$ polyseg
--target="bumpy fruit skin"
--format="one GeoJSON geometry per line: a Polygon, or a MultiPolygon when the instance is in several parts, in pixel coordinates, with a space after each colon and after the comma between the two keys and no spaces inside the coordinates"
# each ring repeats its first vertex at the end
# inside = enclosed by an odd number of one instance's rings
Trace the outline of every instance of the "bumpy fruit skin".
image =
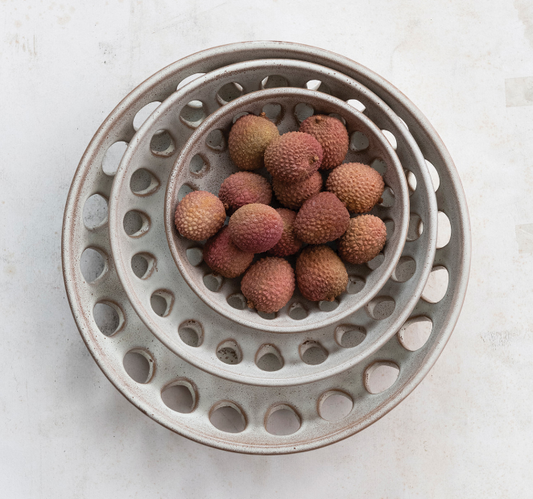
{"type": "Polygon", "coordinates": [[[329,170],[336,167],[342,163],[348,151],[349,145],[349,137],[345,126],[339,119],[325,115],[316,115],[308,118],[301,123],[300,128],[300,132],[308,133],[317,139],[321,145],[323,150],[323,157],[321,165],[321,170],[329,170]]]}
{"type": "Polygon", "coordinates": [[[345,291],[348,283],[348,275],[345,266],[341,260],[333,250],[326,245],[306,247],[298,257],[296,264],[296,276],[298,287],[303,296],[309,300],[314,301],[332,301],[343,292],[345,291]]]}
{"type": "Polygon", "coordinates": [[[382,176],[375,170],[369,166],[361,163],[347,163],[339,166],[332,171],[329,176],[326,183],[327,190],[335,194],[345,205],[350,212],[357,213],[362,213],[370,211],[381,198],[385,186],[382,176]]]}
{"type": "Polygon", "coordinates": [[[266,257],[253,264],[247,271],[242,279],[241,286],[241,290],[247,301],[249,308],[253,308],[261,312],[270,313],[279,311],[291,298],[295,289],[295,281],[294,272],[290,264],[285,259],[274,257],[266,257]]]}
{"type": "Polygon", "coordinates": [[[264,166],[264,156],[265,150],[271,141],[280,136],[276,126],[263,115],[257,116],[249,114],[238,119],[232,127],[229,134],[228,143],[228,148],[231,159],[236,166],[242,170],[253,170],[258,169],[264,166]]]}
{"type": "Polygon", "coordinates": [[[272,188],[268,181],[260,175],[251,172],[243,171],[231,175],[225,179],[220,188],[218,196],[224,205],[225,209],[231,213],[244,205],[253,203],[270,204],[272,197],[272,188]]]}
{"type": "Polygon", "coordinates": [[[283,222],[281,216],[277,213],[275,209],[267,205],[254,203],[246,205],[240,208],[231,216],[228,226],[232,241],[241,249],[248,252],[259,253],[267,251],[277,244],[281,237],[283,230],[283,222]]]}
{"type": "Polygon", "coordinates": [[[227,225],[217,234],[206,242],[203,252],[203,258],[207,265],[215,272],[227,278],[234,278],[244,273],[253,261],[254,254],[240,250],[231,240],[227,225]]]}
{"type": "Polygon", "coordinates": [[[276,210],[282,218],[283,224],[283,232],[281,237],[277,244],[267,252],[271,255],[282,257],[292,255],[298,252],[302,245],[302,241],[299,240],[294,233],[294,226],[293,226],[296,215],[294,211],[283,208],[280,208],[276,210]]]}
{"type": "Polygon", "coordinates": [[[275,195],[281,204],[293,210],[301,207],[304,202],[312,196],[319,193],[321,191],[323,183],[321,174],[319,172],[315,172],[309,178],[297,183],[288,183],[282,182],[276,179],[273,179],[273,187],[275,195]]]}
{"type": "Polygon", "coordinates": [[[319,169],[323,155],[321,144],[311,135],[298,132],[288,132],[273,140],[266,149],[264,158],[265,166],[274,179],[284,182],[300,182],[304,180],[319,169]]]}
{"type": "Polygon", "coordinates": [[[339,255],[346,263],[359,264],[365,263],[376,257],[382,250],[386,242],[387,236],[386,227],[383,221],[378,217],[371,215],[363,215],[350,219],[350,225],[347,231],[339,240],[339,255]]]}
{"type": "Polygon", "coordinates": [[[296,236],[304,242],[311,244],[321,244],[329,242],[339,238],[347,230],[350,220],[350,216],[347,210],[341,201],[333,194],[329,192],[322,192],[306,200],[298,213],[294,223],[294,228],[296,236]]]}
{"type": "Polygon", "coordinates": [[[200,241],[211,237],[216,234],[223,225],[226,218],[226,213],[223,204],[218,197],[211,193],[206,191],[193,191],[185,196],[177,206],[175,213],[175,224],[178,231],[182,236],[195,241],[200,241]]]}

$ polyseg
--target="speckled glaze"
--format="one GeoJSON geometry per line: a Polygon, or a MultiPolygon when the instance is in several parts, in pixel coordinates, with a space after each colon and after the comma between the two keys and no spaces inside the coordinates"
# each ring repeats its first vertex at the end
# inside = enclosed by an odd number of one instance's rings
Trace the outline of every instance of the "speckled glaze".
{"type": "MultiPolygon", "coordinates": [[[[371,71],[346,58],[317,48],[281,42],[248,42],[214,48],[183,59],[158,72],[127,96],[103,123],[84,154],[73,181],[65,211],[63,234],[63,264],[65,283],[72,311],[87,347],[106,376],[140,410],[173,431],[204,444],[231,451],[258,454],[282,454],[310,450],[334,443],[367,427],[400,403],[424,378],[444,348],[458,318],[466,290],[470,259],[470,236],[466,202],[455,167],[440,138],[420,111],[398,90],[371,71]],[[264,332],[262,338],[270,340],[257,349],[245,327],[217,313],[191,292],[173,296],[150,284],[150,276],[178,271],[172,258],[154,261],[144,280],[127,273],[123,263],[130,263],[132,245],[123,246],[122,210],[143,209],[143,203],[160,205],[158,219],[144,217],[140,233],[128,237],[144,252],[151,235],[158,233],[157,251],[170,253],[163,228],[163,211],[167,179],[177,155],[195,127],[181,137],[175,137],[175,150],[150,152],[150,171],[157,181],[149,193],[131,193],[127,165],[143,131],[165,120],[159,107],[136,134],[132,124],[135,114],[148,103],[176,97],[194,100],[194,81],[175,93],[178,83],[192,74],[219,70],[235,79],[245,74],[257,83],[243,91],[259,90],[266,75],[285,75],[290,86],[302,88],[308,80],[321,80],[333,95],[344,100],[357,99],[366,106],[365,113],[374,124],[393,133],[398,143],[396,152],[403,166],[414,174],[418,185],[410,198],[411,215],[416,214],[424,224],[422,234],[408,234],[402,257],[416,261],[416,271],[404,284],[396,271],[374,300],[355,314],[332,327],[291,335],[264,332]],[[201,369],[170,348],[184,327],[196,330],[199,345],[183,347],[192,357],[196,348],[211,352],[212,363],[221,363],[220,376],[201,369]],[[167,315],[152,317],[150,327],[138,316],[139,303],[131,301],[132,293],[143,291],[149,297],[155,293],[167,298],[167,315]],[[110,202],[109,220],[90,230],[83,225],[82,211],[86,200],[97,192],[110,202]],[[404,346],[403,335],[395,333],[421,316],[432,321],[432,332],[424,345],[414,352],[404,346]],[[441,300],[434,304],[419,298],[431,270],[445,267],[449,275],[448,289],[441,300]],[[343,419],[328,422],[320,416],[321,406],[331,393],[341,393],[353,400],[353,408],[343,419]],[[90,246],[106,257],[104,273],[90,284],[82,276],[79,263],[81,253],[90,246]],[[149,359],[151,367],[146,383],[138,383],[128,376],[123,366],[123,357],[133,349],[149,359]],[[278,409],[290,410],[299,423],[298,430],[287,436],[274,435],[267,430],[266,421],[278,409]],[[97,303],[108,303],[116,309],[120,321],[113,335],[105,336],[97,327],[92,312],[97,303]],[[162,391],[175,384],[187,387],[193,399],[190,412],[176,412],[163,402],[162,391]],[[108,148],[117,141],[129,142],[129,148],[115,177],[102,173],[102,160],[108,148]],[[212,414],[223,406],[240,413],[243,424],[237,433],[222,431],[211,423],[212,414]],[[451,223],[451,239],[447,245],[435,251],[436,211],[445,212],[451,223]],[[377,393],[370,380],[380,367],[397,366],[399,375],[392,385],[377,393]],[[261,371],[255,361],[262,352],[281,353],[284,367],[274,372],[261,371]],[[160,330],[173,312],[183,320],[174,331],[174,338],[163,339],[160,330]],[[424,159],[434,164],[440,178],[440,186],[434,195],[424,159]],[[381,318],[375,309],[388,297],[394,297],[395,308],[390,316],[381,318]],[[327,353],[322,363],[313,366],[303,361],[312,347],[327,353]],[[342,333],[359,332],[360,344],[342,342],[342,333]],[[258,65],[239,74],[241,61],[254,61],[258,65]],[[220,360],[233,347],[235,363],[230,365],[220,360]],[[324,377],[331,358],[337,367],[324,377]],[[343,369],[342,354],[351,366],[343,369]]],[[[207,116],[217,109],[206,109],[207,116]]]]}

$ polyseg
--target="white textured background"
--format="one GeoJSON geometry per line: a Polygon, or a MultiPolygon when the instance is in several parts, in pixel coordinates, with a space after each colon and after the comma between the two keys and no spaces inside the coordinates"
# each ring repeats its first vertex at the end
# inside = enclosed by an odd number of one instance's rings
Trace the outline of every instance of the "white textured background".
{"type": "Polygon", "coordinates": [[[337,498],[531,498],[533,493],[533,64],[533,5],[530,0],[488,0],[484,2],[413,0],[262,1],[220,0],[71,1],[1,0],[0,7],[0,496],[8,498],[280,497],[337,498]],[[396,85],[425,113],[450,149],[464,184],[471,216],[474,249],[469,290],[458,325],[440,360],[414,393],[376,424],[347,440],[320,450],[293,456],[259,457],[230,454],[201,446],[165,430],[128,403],[100,372],[81,340],[68,307],[61,275],[60,238],[64,203],[78,161],[102,120],[131,89],[162,67],[195,51],[230,42],[265,39],[295,41],[330,49],[364,64],[396,85]]]}

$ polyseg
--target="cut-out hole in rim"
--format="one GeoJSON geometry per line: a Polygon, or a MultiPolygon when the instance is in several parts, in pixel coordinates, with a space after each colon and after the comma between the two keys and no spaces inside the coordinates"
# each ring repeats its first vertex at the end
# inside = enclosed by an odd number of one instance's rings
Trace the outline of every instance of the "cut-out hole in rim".
{"type": "Polygon", "coordinates": [[[261,82],[261,89],[265,90],[268,89],[284,87],[290,87],[288,80],[284,76],[278,75],[271,75],[264,78],[261,82]]]}
{"type": "Polygon", "coordinates": [[[432,320],[425,316],[419,316],[410,319],[401,327],[397,335],[399,340],[403,347],[410,351],[417,351],[425,345],[431,334],[433,327],[432,320]]]}
{"type": "Polygon", "coordinates": [[[287,404],[279,404],[268,409],[265,419],[265,428],[268,433],[278,436],[287,436],[295,433],[301,428],[301,419],[300,417],[294,408],[287,404]]]}
{"type": "Polygon", "coordinates": [[[395,307],[395,302],[393,298],[388,296],[378,296],[370,301],[366,306],[367,311],[371,318],[378,320],[383,320],[391,316],[394,311],[395,307]]]}
{"type": "Polygon", "coordinates": [[[125,322],[122,310],[116,303],[109,301],[103,301],[96,303],[93,309],[93,317],[98,328],[106,336],[111,336],[117,333],[122,329],[125,322]]]}
{"type": "Polygon", "coordinates": [[[319,80],[309,80],[308,82],[307,80],[305,87],[309,90],[321,92],[328,94],[331,94],[331,90],[328,85],[327,85],[323,82],[319,80]]]}
{"type": "Polygon", "coordinates": [[[103,250],[90,247],[83,251],[80,260],[80,269],[83,276],[87,283],[92,283],[104,275],[107,270],[107,257],[103,250]]]}
{"type": "Polygon", "coordinates": [[[369,140],[366,135],[359,131],[355,131],[357,132],[352,133],[350,137],[350,149],[353,151],[358,152],[366,150],[369,146],[369,140]]]}
{"type": "Polygon", "coordinates": [[[415,175],[412,171],[406,170],[405,171],[406,177],[410,194],[411,195],[416,191],[417,185],[417,180],[415,175]]]}
{"type": "Polygon", "coordinates": [[[385,161],[379,158],[375,158],[377,159],[372,160],[370,164],[370,166],[383,176],[386,173],[387,169],[387,165],[385,161]]]}
{"type": "Polygon", "coordinates": [[[145,234],[149,230],[150,226],[150,221],[149,217],[144,213],[136,210],[132,210],[127,212],[123,220],[123,227],[126,234],[131,237],[140,237],[145,234]]]}
{"type": "Polygon", "coordinates": [[[242,85],[236,82],[229,82],[219,89],[216,96],[217,101],[220,105],[224,105],[233,100],[242,96],[244,91],[242,85]]]}
{"type": "Polygon", "coordinates": [[[132,257],[131,263],[131,267],[134,274],[140,279],[148,279],[152,274],[155,268],[155,264],[156,260],[154,256],[148,253],[138,253],[132,257]]]}
{"type": "Polygon", "coordinates": [[[227,303],[233,308],[239,310],[245,310],[247,307],[247,302],[245,296],[240,293],[235,293],[227,297],[227,303]]]}
{"type": "Polygon", "coordinates": [[[364,327],[349,324],[345,324],[336,327],[335,332],[335,340],[341,347],[346,348],[353,348],[361,344],[365,340],[366,336],[366,331],[364,327]]]}
{"type": "Polygon", "coordinates": [[[207,172],[208,168],[208,164],[206,160],[200,155],[196,154],[191,160],[189,164],[189,171],[195,176],[203,176],[207,172]]]}
{"type": "Polygon", "coordinates": [[[407,241],[415,241],[420,237],[423,232],[423,223],[421,217],[415,213],[410,213],[409,224],[407,235],[407,241]]]}
{"type": "Polygon", "coordinates": [[[308,317],[308,311],[306,307],[302,304],[298,302],[297,302],[290,305],[288,313],[289,317],[294,320],[302,320],[308,317]]]}
{"type": "Polygon", "coordinates": [[[169,131],[165,130],[158,130],[152,137],[150,144],[150,149],[152,153],[156,156],[163,157],[169,157],[175,152],[176,148],[175,140],[172,136],[169,131]]]}
{"type": "Polygon", "coordinates": [[[371,269],[371,270],[375,270],[381,266],[385,259],[385,257],[383,253],[379,253],[378,255],[371,260],[366,263],[367,267],[371,269]]]}
{"type": "Polygon", "coordinates": [[[161,392],[161,397],[166,406],[172,410],[184,414],[192,413],[196,407],[198,399],[197,390],[196,386],[189,380],[184,378],[180,378],[165,386],[161,392]]]}
{"type": "Polygon", "coordinates": [[[339,305],[339,300],[335,299],[331,301],[319,301],[318,303],[318,307],[321,311],[326,312],[331,312],[335,310],[339,305]]]}
{"type": "Polygon", "coordinates": [[[228,433],[239,433],[245,430],[247,422],[243,410],[235,403],[228,401],[220,401],[211,408],[209,416],[210,421],[214,427],[221,431],[228,433]]]}
{"type": "Polygon", "coordinates": [[[431,162],[426,159],[425,162],[431,177],[434,190],[437,191],[440,185],[440,177],[435,167],[431,162]]]}
{"type": "Polygon", "coordinates": [[[155,314],[161,317],[167,317],[170,313],[172,309],[174,301],[174,296],[171,291],[165,290],[156,290],[152,295],[150,299],[151,306],[155,314]]]}
{"type": "Polygon", "coordinates": [[[205,287],[209,290],[213,292],[218,292],[223,284],[224,279],[221,275],[211,273],[204,275],[203,280],[205,287]]]}
{"type": "Polygon", "coordinates": [[[283,109],[281,105],[276,103],[270,103],[265,105],[262,109],[262,111],[269,120],[276,124],[280,122],[283,115],[283,109]]]}
{"type": "Polygon", "coordinates": [[[298,123],[302,123],[303,121],[311,116],[313,116],[315,111],[313,107],[306,103],[300,103],[295,106],[294,110],[294,114],[298,122],[298,123]]]}
{"type": "Polygon", "coordinates": [[[218,359],[223,363],[232,365],[239,364],[242,360],[242,352],[239,346],[235,340],[226,340],[219,344],[216,350],[216,354],[218,359]]]}
{"type": "Polygon", "coordinates": [[[204,336],[203,328],[200,322],[190,319],[192,320],[187,320],[180,324],[178,328],[178,333],[182,341],[187,345],[193,347],[198,347],[202,344],[204,336]]]}
{"type": "Polygon", "coordinates": [[[356,294],[360,292],[364,289],[366,282],[364,278],[360,276],[354,275],[349,275],[348,280],[346,291],[349,294],[356,294]]]}
{"type": "Polygon", "coordinates": [[[154,101],[147,104],[138,111],[135,116],[133,120],[133,127],[135,131],[138,131],[151,114],[162,104],[158,101],[154,101]]]}
{"type": "Polygon", "coordinates": [[[318,413],[322,419],[333,422],[342,420],[352,411],[354,404],[352,397],[348,394],[339,390],[331,390],[319,396],[318,407],[318,413]]]}
{"type": "Polygon", "coordinates": [[[135,195],[142,196],[147,196],[156,192],[160,185],[159,181],[154,174],[143,168],[140,168],[134,172],[131,178],[130,182],[130,186],[131,190],[135,195]]]}
{"type": "Polygon", "coordinates": [[[177,198],[178,202],[182,200],[186,195],[196,190],[195,188],[188,184],[183,184],[179,189],[177,198]]]}
{"type": "Polygon", "coordinates": [[[191,265],[195,267],[200,265],[202,263],[203,259],[203,252],[202,248],[198,247],[191,247],[193,248],[188,248],[186,251],[186,255],[187,259],[191,265]]]}
{"type": "Polygon", "coordinates": [[[397,148],[397,140],[393,133],[387,130],[382,130],[383,135],[385,136],[387,140],[393,148],[395,151],[397,148]]]}
{"type": "Polygon", "coordinates": [[[360,101],[356,99],[350,99],[346,101],[346,102],[353,107],[358,111],[362,113],[366,110],[366,106],[360,101]]]}
{"type": "Polygon", "coordinates": [[[389,187],[387,186],[386,185],[382,194],[382,200],[379,204],[385,208],[389,208],[393,206],[395,201],[395,198],[393,190],[389,187]]]}
{"type": "Polygon", "coordinates": [[[439,303],[446,295],[449,282],[449,274],[446,268],[442,266],[437,266],[432,269],[422,293],[422,298],[429,303],[439,303]]]}
{"type": "Polygon", "coordinates": [[[256,364],[258,368],[264,371],[271,372],[278,371],[283,367],[284,363],[283,359],[278,349],[274,345],[266,344],[261,346],[257,352],[256,357],[256,364]]]}
{"type": "Polygon", "coordinates": [[[87,229],[92,230],[102,226],[108,221],[108,203],[106,198],[99,194],[94,194],[87,199],[84,205],[83,212],[83,218],[84,224],[87,229]]]}
{"type": "Polygon", "coordinates": [[[416,261],[412,257],[406,256],[402,256],[399,260],[391,276],[394,281],[399,282],[406,282],[413,277],[416,271],[416,261]]]}
{"type": "Polygon", "coordinates": [[[327,360],[329,354],[326,349],[319,343],[315,341],[308,340],[301,344],[299,348],[299,353],[302,360],[305,364],[312,365],[317,365],[321,364],[327,360]]]}
{"type": "Polygon", "coordinates": [[[123,361],[123,366],[127,374],[136,382],[142,384],[146,384],[152,379],[154,371],[155,365],[153,357],[147,350],[141,349],[132,349],[125,354],[123,361]]]}
{"type": "Polygon", "coordinates": [[[102,163],[102,168],[105,174],[109,176],[114,176],[117,171],[123,156],[128,146],[128,143],[123,141],[118,141],[111,145],[107,150],[103,158],[102,163]]]}
{"type": "Polygon", "coordinates": [[[364,373],[364,384],[367,391],[371,394],[378,394],[387,390],[393,386],[397,380],[399,375],[399,367],[394,362],[386,361],[376,361],[367,368],[364,373]]]}
{"type": "Polygon", "coordinates": [[[226,138],[223,131],[219,129],[215,129],[210,132],[207,136],[206,141],[206,146],[210,149],[217,152],[224,152],[227,147],[227,143],[226,138]]]}
{"type": "Polygon", "coordinates": [[[436,248],[439,249],[445,247],[450,242],[452,231],[450,219],[448,217],[444,212],[440,211],[438,212],[437,239],[436,248]]]}
{"type": "Polygon", "coordinates": [[[194,101],[190,102],[182,108],[180,115],[180,120],[187,126],[191,128],[197,128],[205,119],[207,115],[205,105],[200,101],[194,101]]]}

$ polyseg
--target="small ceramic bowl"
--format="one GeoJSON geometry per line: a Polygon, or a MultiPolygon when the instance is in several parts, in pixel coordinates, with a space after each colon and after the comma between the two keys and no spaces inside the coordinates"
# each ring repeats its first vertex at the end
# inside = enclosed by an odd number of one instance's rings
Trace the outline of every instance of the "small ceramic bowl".
{"type": "MultiPolygon", "coordinates": [[[[285,333],[311,330],[335,323],[367,304],[379,291],[390,277],[401,255],[407,234],[409,218],[409,193],[404,171],[394,149],[380,129],[367,117],[346,102],[321,92],[294,88],[278,88],[249,93],[226,104],[207,118],[189,139],[175,163],[167,187],[165,206],[165,229],[171,253],[184,279],[195,293],[209,306],[230,319],[246,326],[267,331],[285,333]],[[382,174],[386,185],[393,193],[393,203],[378,204],[371,212],[384,220],[387,226],[387,241],[382,253],[371,262],[361,265],[345,264],[350,277],[347,290],[332,302],[312,302],[304,298],[297,289],[285,307],[273,314],[264,314],[248,308],[240,289],[241,278],[229,279],[214,274],[202,259],[202,244],[185,238],[177,232],[174,222],[174,215],[177,204],[191,190],[205,190],[217,195],[222,182],[230,175],[239,171],[230,158],[227,146],[228,134],[234,122],[241,116],[250,113],[258,116],[263,111],[277,126],[281,134],[298,130],[303,119],[315,114],[335,115],[345,123],[350,139],[350,148],[344,162],[360,162],[371,165],[382,174]]],[[[269,173],[262,169],[254,171],[270,179],[269,173]]]]}

